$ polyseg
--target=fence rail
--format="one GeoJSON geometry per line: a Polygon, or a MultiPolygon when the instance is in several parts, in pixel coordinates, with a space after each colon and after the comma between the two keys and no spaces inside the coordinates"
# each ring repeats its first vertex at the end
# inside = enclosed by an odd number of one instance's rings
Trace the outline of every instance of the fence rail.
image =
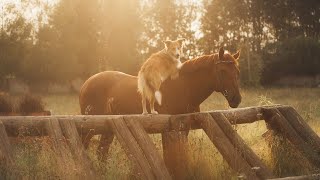
{"type": "MultiPolygon", "coordinates": [[[[101,134],[107,131],[113,130],[110,124],[113,120],[129,118],[141,123],[144,129],[150,134],[167,132],[168,131],[181,131],[197,129],[201,129],[201,125],[199,123],[194,117],[198,114],[206,114],[208,113],[212,115],[221,113],[226,117],[231,124],[238,124],[251,123],[259,120],[263,120],[263,109],[267,109],[276,107],[278,106],[261,106],[259,107],[250,107],[226,110],[220,110],[196,113],[173,115],[149,115],[145,116],[139,115],[69,115],[47,116],[0,116],[0,119],[6,128],[8,136],[15,136],[19,135],[19,130],[22,127],[29,129],[28,136],[44,136],[48,135],[45,127],[48,120],[55,119],[63,121],[73,121],[75,124],[78,130],[85,131],[93,130],[97,134],[101,134]],[[172,125],[177,124],[176,119],[179,119],[180,128],[172,125]]],[[[279,106],[280,107],[290,107],[288,106],[279,106]]]]}
{"type": "MultiPolygon", "coordinates": [[[[217,148],[231,168],[240,173],[245,174],[246,178],[251,179],[261,179],[274,178],[272,171],[267,167],[238,134],[233,128],[231,124],[238,124],[251,123],[256,121],[263,120],[267,123],[268,128],[281,134],[286,138],[316,167],[320,168],[320,138],[291,106],[274,105],[272,106],[266,106],[252,107],[187,114],[171,115],[103,115],[85,116],[81,115],[67,116],[0,116],[0,155],[9,163],[13,162],[8,136],[15,137],[19,135],[30,136],[50,136],[54,141],[54,147],[60,155],[58,160],[63,164],[67,160],[62,153],[67,151],[74,155],[74,161],[87,171],[86,177],[90,178],[94,177],[95,172],[86,154],[80,137],[81,134],[91,133],[96,134],[108,134],[115,135],[126,152],[130,160],[135,163],[140,179],[186,179],[185,167],[186,155],[184,151],[187,147],[187,136],[176,132],[183,132],[196,129],[203,129],[211,141],[217,148]],[[148,134],[162,132],[164,152],[164,159],[161,158],[148,134]],[[62,137],[67,139],[67,144],[61,141],[62,137]],[[19,131],[22,127],[28,131],[19,131]]],[[[112,138],[106,145],[107,146],[112,142],[112,138]]]]}

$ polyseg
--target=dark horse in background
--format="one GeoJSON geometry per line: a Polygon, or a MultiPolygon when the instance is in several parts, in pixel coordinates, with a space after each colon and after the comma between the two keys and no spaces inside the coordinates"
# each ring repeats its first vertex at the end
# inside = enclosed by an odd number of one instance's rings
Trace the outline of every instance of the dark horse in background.
{"type": "MultiPolygon", "coordinates": [[[[219,53],[203,56],[184,62],[178,78],[174,80],[166,80],[161,86],[163,101],[161,106],[156,106],[156,110],[161,114],[179,114],[196,112],[200,112],[200,104],[215,91],[223,94],[227,100],[231,108],[237,108],[241,101],[241,95],[239,89],[239,67],[238,60],[240,55],[239,51],[232,55],[220,48],[219,53]]],[[[84,84],[81,89],[79,99],[82,114],[94,115],[113,114],[142,114],[141,97],[137,90],[137,77],[123,73],[114,71],[106,71],[97,74],[89,78],[84,84]]],[[[111,133],[102,135],[99,148],[107,147],[102,151],[108,151],[109,144],[112,142],[113,136],[111,133]]],[[[88,147],[89,141],[93,135],[92,134],[83,139],[85,147],[88,147]]]]}

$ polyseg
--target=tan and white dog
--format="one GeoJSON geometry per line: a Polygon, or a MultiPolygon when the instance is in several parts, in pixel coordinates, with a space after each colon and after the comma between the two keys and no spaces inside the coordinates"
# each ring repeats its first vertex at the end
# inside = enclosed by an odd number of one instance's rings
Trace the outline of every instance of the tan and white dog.
{"type": "Polygon", "coordinates": [[[156,53],[151,55],[145,62],[142,66],[138,74],[138,91],[142,97],[142,102],[143,114],[148,114],[146,106],[146,100],[148,100],[150,104],[151,114],[159,114],[154,108],[155,99],[160,106],[162,99],[162,95],[159,90],[162,83],[164,81],[169,77],[174,78],[178,77],[179,73],[179,69],[181,68],[182,64],[180,58],[183,54],[183,43],[185,39],[179,39],[171,42],[171,40],[164,41],[165,47],[164,49],[156,53]]]}

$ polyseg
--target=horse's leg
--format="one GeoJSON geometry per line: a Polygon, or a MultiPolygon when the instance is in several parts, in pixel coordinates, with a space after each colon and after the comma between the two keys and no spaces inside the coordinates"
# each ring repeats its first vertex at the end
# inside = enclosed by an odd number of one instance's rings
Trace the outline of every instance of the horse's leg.
{"type": "Polygon", "coordinates": [[[155,97],[152,97],[150,100],[150,104],[151,114],[157,114],[159,113],[155,110],[154,105],[155,101],[155,97]]]}
{"type": "Polygon", "coordinates": [[[141,95],[142,99],[142,103],[143,113],[141,114],[148,114],[148,112],[146,106],[146,97],[143,95],[141,95]]]}
{"type": "Polygon", "coordinates": [[[99,145],[97,150],[98,158],[101,160],[106,160],[108,156],[108,152],[111,144],[112,143],[114,138],[114,134],[111,132],[107,132],[101,135],[101,136],[99,145]]]}

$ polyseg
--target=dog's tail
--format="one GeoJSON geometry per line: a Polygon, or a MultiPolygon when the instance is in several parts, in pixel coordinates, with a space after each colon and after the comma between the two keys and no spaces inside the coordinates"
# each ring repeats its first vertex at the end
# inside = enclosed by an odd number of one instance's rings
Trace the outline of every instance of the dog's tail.
{"type": "Polygon", "coordinates": [[[143,73],[139,72],[138,77],[138,91],[141,95],[146,97],[149,101],[154,96],[158,104],[161,105],[162,97],[162,95],[160,91],[155,89],[149,81],[145,79],[145,75],[144,77],[143,73]]]}
{"type": "Polygon", "coordinates": [[[149,100],[152,98],[154,90],[153,90],[152,86],[150,86],[148,82],[145,78],[144,74],[141,72],[139,72],[138,77],[138,91],[141,95],[145,97],[149,100]]]}

